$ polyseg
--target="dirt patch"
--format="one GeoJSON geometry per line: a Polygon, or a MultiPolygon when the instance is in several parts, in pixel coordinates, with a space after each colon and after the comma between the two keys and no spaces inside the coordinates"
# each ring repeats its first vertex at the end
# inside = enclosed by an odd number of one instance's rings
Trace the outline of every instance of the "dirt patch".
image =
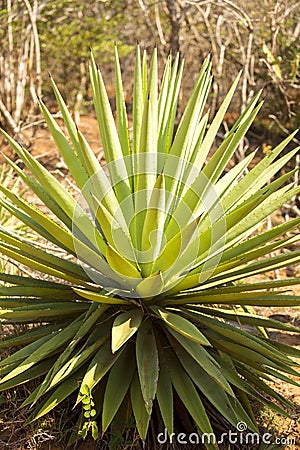
{"type": "MultiPolygon", "coordinates": [[[[61,166],[61,159],[55,143],[51,135],[46,126],[42,125],[36,130],[33,143],[30,149],[31,154],[33,155],[47,166],[53,167],[57,165],[61,166]]],[[[103,159],[103,154],[101,140],[96,117],[92,115],[80,115],[80,121],[77,125],[80,130],[85,136],[96,155],[99,160],[103,159]]],[[[1,150],[5,155],[14,160],[17,159],[10,145],[4,141],[1,150]]],[[[61,126],[67,136],[67,132],[63,124],[62,119],[57,119],[58,124],[61,126]]],[[[4,160],[3,156],[0,153],[0,165],[3,164],[4,160]]]]}

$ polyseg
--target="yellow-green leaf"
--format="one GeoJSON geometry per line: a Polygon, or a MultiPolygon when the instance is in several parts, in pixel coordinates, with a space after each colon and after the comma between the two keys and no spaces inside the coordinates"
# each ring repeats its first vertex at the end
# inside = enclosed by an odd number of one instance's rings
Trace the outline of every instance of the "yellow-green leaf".
{"type": "Polygon", "coordinates": [[[187,338],[202,345],[210,346],[211,345],[205,336],[201,333],[199,329],[188,320],[184,318],[179,315],[181,313],[176,314],[155,306],[152,306],[151,309],[170,327],[187,338]]]}
{"type": "Polygon", "coordinates": [[[151,414],[153,402],[156,394],[159,371],[159,365],[157,345],[151,321],[147,319],[137,332],[136,345],[136,354],[137,366],[139,377],[142,394],[145,402],[145,406],[148,413],[151,414]]]}
{"type": "Polygon", "coordinates": [[[126,312],[119,314],[114,321],[112,329],[112,338],[111,345],[112,353],[114,353],[124,345],[137,331],[142,321],[143,315],[141,308],[135,308],[126,312]]]}

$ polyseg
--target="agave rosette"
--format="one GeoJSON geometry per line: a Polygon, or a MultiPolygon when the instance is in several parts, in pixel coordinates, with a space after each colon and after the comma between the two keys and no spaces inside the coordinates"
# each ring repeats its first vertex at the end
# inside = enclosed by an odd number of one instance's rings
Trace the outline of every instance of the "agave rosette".
{"type": "Polygon", "coordinates": [[[289,293],[289,287],[300,283],[300,278],[249,283],[241,280],[296,263],[300,260],[300,250],[273,253],[299,240],[297,234],[289,232],[299,227],[300,219],[296,218],[265,231],[261,226],[264,219],[299,192],[300,188],[287,183],[295,171],[274,178],[299,149],[281,153],[293,139],[294,133],[283,141],[250,170],[246,170],[255,155],[254,151],[227,173],[223,171],[261,108],[258,92],[209,159],[209,155],[239,80],[238,76],[209,126],[205,106],[212,78],[210,58],[205,60],[176,132],[174,128],[183,67],[178,57],[167,59],[159,91],[157,71],[157,55],[154,49],[148,71],[145,53],[142,59],[138,47],[134,74],[132,134],[128,122],[117,49],[115,57],[116,91],[116,126],[100,71],[91,56],[90,74],[94,103],[107,165],[102,168],[89,144],[74,122],[53,80],[53,86],[68,138],[41,100],[40,107],[50,132],[80,192],[80,196],[74,196],[26,150],[3,131],[5,136],[29,171],[23,170],[7,158],[8,163],[49,210],[48,215],[1,185],[0,205],[60,251],[52,253],[3,229],[0,230],[0,253],[34,270],[32,277],[0,274],[0,318],[3,323],[36,324],[25,332],[3,339],[0,348],[15,346],[21,348],[0,363],[0,389],[5,390],[41,376],[43,380],[23,404],[36,406],[29,420],[41,417],[74,392],[78,392],[77,403],[85,402],[86,392],[93,394],[96,414],[104,432],[120,420],[122,411],[132,412],[141,438],[146,438],[154,402],[158,405],[163,422],[169,434],[173,432],[175,391],[201,433],[212,433],[212,428],[207,410],[207,401],[233,426],[243,420],[252,431],[258,429],[247,397],[254,397],[275,411],[283,414],[294,405],[267,384],[274,377],[285,380],[298,375],[294,357],[299,357],[300,351],[269,339],[265,330],[269,328],[298,332],[296,327],[257,315],[254,306],[300,306],[300,297],[289,293]]]}

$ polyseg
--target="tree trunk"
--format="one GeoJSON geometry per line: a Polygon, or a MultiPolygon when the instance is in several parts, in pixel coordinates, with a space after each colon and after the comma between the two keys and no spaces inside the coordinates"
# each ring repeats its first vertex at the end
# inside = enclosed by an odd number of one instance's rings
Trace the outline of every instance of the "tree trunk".
{"type": "Polygon", "coordinates": [[[169,14],[170,23],[171,27],[171,32],[169,42],[170,50],[174,56],[180,49],[180,31],[182,18],[182,14],[181,7],[176,0],[168,0],[166,1],[169,14]]]}

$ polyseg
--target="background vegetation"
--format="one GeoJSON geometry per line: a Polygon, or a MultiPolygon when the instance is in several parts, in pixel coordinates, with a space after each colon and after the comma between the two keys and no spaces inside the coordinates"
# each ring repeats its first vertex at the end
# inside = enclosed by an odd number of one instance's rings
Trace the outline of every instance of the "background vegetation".
{"type": "MultiPolygon", "coordinates": [[[[180,51],[185,60],[185,85],[181,96],[186,97],[205,56],[211,52],[213,62],[214,80],[210,104],[212,116],[218,107],[237,73],[243,68],[243,74],[233,111],[227,117],[229,125],[236,118],[256,92],[263,87],[266,99],[264,107],[253,131],[256,142],[273,145],[289,131],[298,126],[300,117],[299,104],[300,95],[299,84],[300,2],[296,0],[253,0],[246,2],[239,0],[161,0],[68,0],[2,0],[0,15],[0,125],[24,140],[29,139],[35,129],[31,126],[40,120],[36,97],[43,95],[48,104],[53,97],[48,77],[50,71],[77,116],[79,111],[88,112],[91,95],[87,73],[90,46],[94,51],[96,58],[106,70],[105,78],[108,82],[108,91],[113,83],[111,64],[114,40],[118,43],[123,66],[129,76],[133,67],[135,42],[139,41],[143,49],[157,44],[161,59],[164,63],[169,53],[180,51]],[[28,138],[28,130],[32,131],[28,138]]],[[[132,77],[128,76],[125,81],[127,92],[131,91],[132,77]]],[[[248,143],[243,141],[244,152],[248,143]]],[[[109,97],[115,97],[112,90],[109,97]]]]}

